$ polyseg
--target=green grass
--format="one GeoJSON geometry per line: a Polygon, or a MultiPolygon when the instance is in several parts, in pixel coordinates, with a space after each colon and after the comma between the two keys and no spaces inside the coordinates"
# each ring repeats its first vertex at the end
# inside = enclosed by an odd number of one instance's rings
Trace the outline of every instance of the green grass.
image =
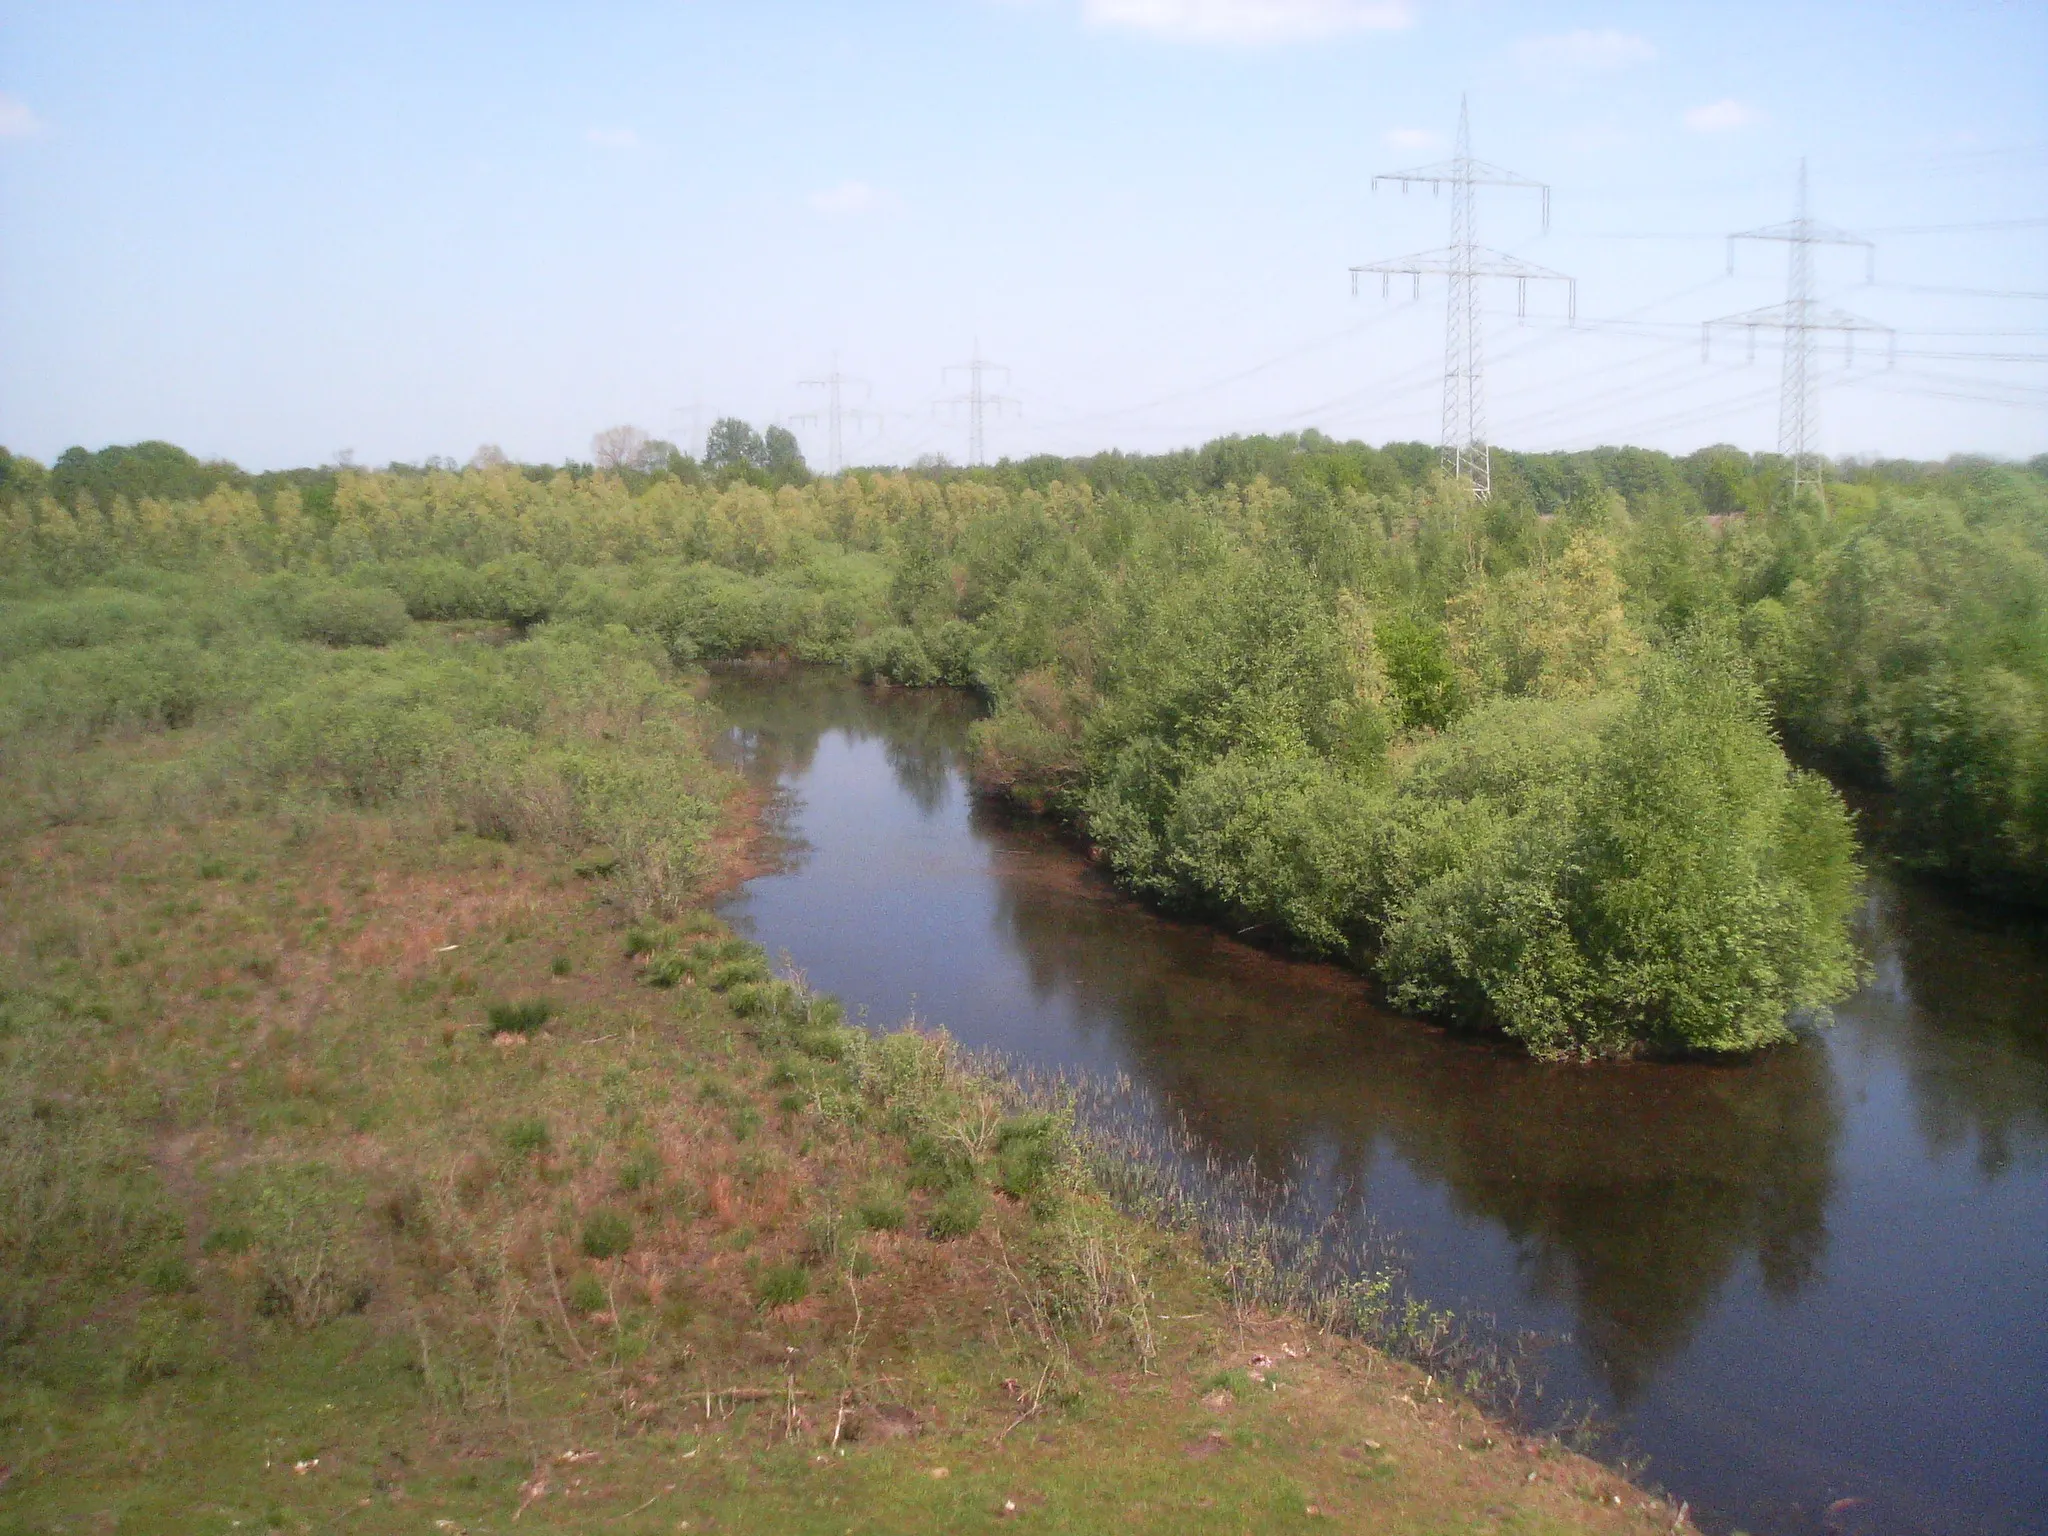
{"type": "Polygon", "coordinates": [[[551,1145],[551,1134],[545,1119],[531,1118],[514,1121],[507,1125],[503,1133],[506,1146],[514,1155],[523,1157],[548,1150],[551,1145]]]}
{"type": "Polygon", "coordinates": [[[876,1231],[896,1231],[904,1227],[908,1219],[908,1207],[901,1195],[889,1188],[877,1188],[864,1192],[855,1208],[856,1218],[865,1229],[876,1231]]]}
{"type": "Polygon", "coordinates": [[[966,1237],[979,1227],[986,1209],[986,1198],[976,1186],[962,1182],[948,1190],[933,1206],[926,1220],[926,1231],[934,1240],[945,1241],[966,1237]]]}
{"type": "Polygon", "coordinates": [[[809,1294],[811,1282],[809,1271],[799,1264],[784,1263],[771,1266],[764,1271],[755,1287],[755,1299],[763,1309],[789,1306],[801,1301],[809,1294]]]}
{"type": "Polygon", "coordinates": [[[554,1014],[554,1005],[546,999],[530,999],[515,1003],[507,1002],[489,1005],[486,1009],[486,1017],[490,1032],[497,1034],[531,1035],[540,1031],[554,1014]]]}

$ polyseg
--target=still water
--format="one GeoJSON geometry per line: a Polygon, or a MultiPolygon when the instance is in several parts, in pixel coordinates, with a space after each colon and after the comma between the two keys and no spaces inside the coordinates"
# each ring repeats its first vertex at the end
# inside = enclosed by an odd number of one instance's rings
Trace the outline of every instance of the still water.
{"type": "Polygon", "coordinates": [[[2048,941],[1902,885],[1874,879],[1861,933],[1875,973],[1826,1031],[1742,1065],[1546,1065],[1385,1012],[1359,977],[1272,956],[1202,926],[1164,920],[1118,893],[1062,838],[975,798],[963,771],[972,704],[958,695],[868,691],[829,673],[722,671],[711,693],[749,770],[781,791],[791,855],[728,903],[733,922],[878,1024],[915,1016],[1030,1063],[1131,1074],[1221,1150],[1275,1167],[1295,1159],[1398,1241],[1417,1291],[1439,1304],[1548,1334],[1547,1397],[1596,1403],[1649,1472],[1713,1528],[1802,1536],[1820,1532],[2048,1533],[2048,941]]]}

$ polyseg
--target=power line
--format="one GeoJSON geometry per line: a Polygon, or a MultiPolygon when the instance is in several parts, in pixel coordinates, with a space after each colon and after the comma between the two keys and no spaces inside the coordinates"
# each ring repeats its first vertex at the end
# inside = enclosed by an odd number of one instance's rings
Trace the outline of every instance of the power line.
{"type": "Polygon", "coordinates": [[[2028,290],[2004,290],[1881,282],[1867,285],[1889,290],[1935,295],[1993,299],[2048,300],[2048,291],[2028,290]]]}
{"type": "Polygon", "coordinates": [[[1394,275],[1410,275],[1418,298],[1423,275],[1442,274],[1447,278],[1446,332],[1440,453],[1447,473],[1471,479],[1476,498],[1490,496],[1490,464],[1484,416],[1483,359],[1479,279],[1486,277],[1513,277],[1517,282],[1518,312],[1525,314],[1528,282],[1558,280],[1568,284],[1570,313],[1576,315],[1576,279],[1476,243],[1476,187],[1499,186],[1537,190],[1541,193],[1543,226],[1549,226],[1550,187],[1472,158],[1467,103],[1462,97],[1455,150],[1451,161],[1373,177],[1371,187],[1388,180],[1402,186],[1427,185],[1435,192],[1451,187],[1451,245],[1439,250],[1351,268],[1353,293],[1360,274],[1382,275],[1384,296],[1394,275]]]}
{"type": "MultiPolygon", "coordinates": [[[[1719,419],[1764,403],[1775,391],[1768,387],[1716,404],[1690,408],[1650,419],[1638,418],[1625,424],[1618,433],[1606,435],[1606,441],[1616,441],[1620,433],[1642,434],[1719,419]]],[[[1575,441],[1596,444],[1601,437],[1582,435],[1575,441]]]]}
{"type": "Polygon", "coordinates": [[[2025,218],[1970,222],[1892,226],[1874,228],[1871,233],[1889,235],[1912,235],[1946,233],[1981,232],[2014,229],[2048,227],[2048,217],[2034,216],[2025,218]]]}
{"type": "Polygon", "coordinates": [[[1057,428],[1107,421],[1190,399],[1255,376],[1281,364],[1305,356],[1361,334],[1401,315],[1409,306],[1403,305],[1390,311],[1292,348],[1227,375],[1131,405],[1066,416],[1048,422],[1040,418],[1042,425],[1057,428]]]}
{"type": "MultiPolygon", "coordinates": [[[[2048,216],[2015,219],[1875,227],[1869,233],[1884,235],[1913,235],[1984,232],[2048,226],[2048,216]]],[[[1675,241],[1724,239],[1725,235],[1707,231],[1581,231],[1572,233],[1571,238],[1622,240],[1652,240],[1675,241]]]]}

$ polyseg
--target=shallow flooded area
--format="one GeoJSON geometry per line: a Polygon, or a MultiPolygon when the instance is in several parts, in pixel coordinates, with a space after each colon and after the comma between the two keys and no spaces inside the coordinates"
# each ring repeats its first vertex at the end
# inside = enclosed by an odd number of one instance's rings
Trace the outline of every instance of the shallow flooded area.
{"type": "Polygon", "coordinates": [[[718,672],[711,692],[750,771],[781,792],[789,857],[726,904],[734,923],[876,1023],[916,1017],[1033,1065],[1129,1074],[1221,1151],[1303,1169],[1326,1206],[1396,1237],[1417,1291],[1443,1306],[1548,1334],[1547,1399],[1595,1403],[1659,1481],[1715,1528],[1759,1532],[2040,1533],[2048,1524],[2048,948],[2038,928],[1963,909],[1924,889],[1873,878],[1861,931],[1874,975],[1827,1028],[1745,1064],[1548,1065],[1384,1011],[1361,977],[1275,956],[1208,927],[1163,919],[1115,890],[1067,840],[972,796],[962,760],[973,702],[945,691],[874,692],[823,671],[739,669],[718,672]]]}

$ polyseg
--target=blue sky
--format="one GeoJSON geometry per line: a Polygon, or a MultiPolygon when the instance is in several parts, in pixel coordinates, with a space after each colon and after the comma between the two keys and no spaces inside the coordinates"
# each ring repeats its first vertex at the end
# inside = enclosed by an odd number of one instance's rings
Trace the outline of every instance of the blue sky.
{"type": "Polygon", "coordinates": [[[1700,362],[1699,321],[1783,298],[1784,249],[1745,247],[1730,278],[1721,233],[1788,218],[1798,157],[1809,157],[1817,215],[1873,234],[1879,284],[1866,286],[1858,252],[1822,254],[1827,300],[1900,331],[1893,368],[1872,347],[1827,365],[1821,444],[1831,454],[2040,453],[2048,435],[2048,8],[2035,4],[1503,5],[1434,0],[935,0],[881,3],[33,5],[0,2],[0,443],[35,455],[157,436],[253,466],[465,456],[486,440],[529,460],[585,455],[592,432],[623,421],[689,441],[717,414],[793,422],[817,463],[825,444],[800,381],[838,366],[869,381],[881,422],[847,434],[851,458],[882,462],[966,449],[941,368],[980,348],[1004,364],[1020,410],[990,421],[991,453],[1165,448],[1232,431],[1314,428],[1373,441],[1435,437],[1443,340],[1441,287],[1410,303],[1350,294],[1347,267],[1444,243],[1447,208],[1427,196],[1367,191],[1371,174],[1440,158],[1469,91],[1476,154],[1555,187],[1549,234],[1530,195],[1482,194],[1481,239],[1579,278],[1580,329],[1563,326],[1561,296],[1534,293],[1522,326],[1508,285],[1489,292],[1489,435],[1507,447],[1776,445],[1776,352],[1725,345],[1700,362]]]}

